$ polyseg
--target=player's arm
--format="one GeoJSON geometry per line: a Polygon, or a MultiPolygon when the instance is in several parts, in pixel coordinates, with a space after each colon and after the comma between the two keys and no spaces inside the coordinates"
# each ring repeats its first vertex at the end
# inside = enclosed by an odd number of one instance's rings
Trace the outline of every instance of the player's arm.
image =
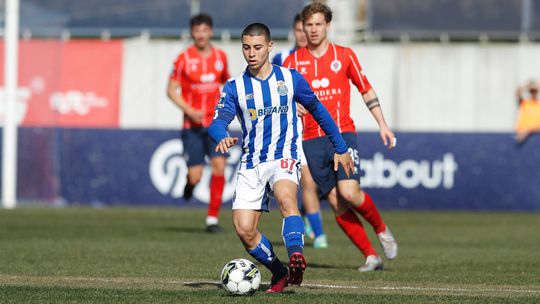
{"type": "Polygon", "coordinates": [[[172,71],[168,81],[167,90],[167,95],[172,102],[176,105],[193,121],[197,123],[201,123],[204,115],[203,112],[195,109],[185,102],[181,95],[181,88],[180,81],[182,73],[183,64],[182,60],[183,56],[180,56],[178,60],[174,63],[172,71]]]}
{"type": "Polygon", "coordinates": [[[353,169],[354,171],[354,164],[348,151],[348,147],[345,141],[341,135],[337,126],[326,108],[324,107],[310,87],[306,80],[300,74],[294,70],[292,70],[293,78],[295,82],[295,100],[309,112],[323,130],[333,145],[336,152],[334,155],[334,170],[337,171],[339,164],[342,164],[348,177],[353,169]]]}
{"type": "Polygon", "coordinates": [[[365,104],[378,124],[380,129],[380,135],[383,142],[389,149],[393,149],[397,145],[397,140],[394,134],[387,124],[384,118],[380,103],[376,94],[373,89],[371,89],[362,95],[365,104]]]}
{"type": "Polygon", "coordinates": [[[237,102],[237,98],[233,88],[230,82],[227,82],[222,91],[220,100],[216,106],[214,117],[209,127],[208,132],[209,136],[217,143],[216,152],[226,153],[230,147],[234,146],[238,141],[238,137],[231,137],[228,132],[227,128],[234,118],[236,114],[237,102]]]}
{"type": "Polygon", "coordinates": [[[348,58],[349,62],[347,70],[347,74],[349,78],[357,88],[361,94],[365,104],[379,126],[380,130],[380,135],[384,145],[391,149],[395,147],[396,143],[396,139],[394,134],[385,121],[383,113],[378,98],[376,94],[364,73],[360,64],[354,52],[350,49],[346,49],[345,53],[348,58]]]}

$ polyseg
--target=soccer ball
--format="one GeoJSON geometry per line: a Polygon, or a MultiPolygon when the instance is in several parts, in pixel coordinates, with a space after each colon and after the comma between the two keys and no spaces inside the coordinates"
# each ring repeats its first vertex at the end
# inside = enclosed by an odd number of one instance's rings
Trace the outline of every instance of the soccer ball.
{"type": "Polygon", "coordinates": [[[256,265],[246,259],[234,259],[226,264],[221,273],[221,282],[224,289],[231,295],[252,295],[259,287],[261,280],[260,272],[256,265]]]}

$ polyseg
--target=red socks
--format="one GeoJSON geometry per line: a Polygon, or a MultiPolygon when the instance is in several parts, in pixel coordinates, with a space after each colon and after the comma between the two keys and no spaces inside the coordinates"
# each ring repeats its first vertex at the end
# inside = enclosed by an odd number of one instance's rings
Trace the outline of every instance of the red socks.
{"type": "Polygon", "coordinates": [[[339,216],[336,216],[336,220],[338,224],[344,232],[351,240],[357,248],[359,248],[365,257],[372,255],[378,256],[378,255],[372,246],[361,222],[353,211],[350,208],[347,212],[339,216]]]}
{"type": "Polygon", "coordinates": [[[212,175],[210,182],[210,200],[208,210],[208,216],[218,217],[222,201],[222,197],[225,181],[224,176],[212,175]]]}
{"type": "Polygon", "coordinates": [[[380,215],[380,214],[371,197],[367,192],[364,192],[365,198],[363,204],[357,207],[353,206],[354,210],[358,212],[362,217],[366,219],[374,229],[377,234],[385,231],[386,227],[380,215]]]}

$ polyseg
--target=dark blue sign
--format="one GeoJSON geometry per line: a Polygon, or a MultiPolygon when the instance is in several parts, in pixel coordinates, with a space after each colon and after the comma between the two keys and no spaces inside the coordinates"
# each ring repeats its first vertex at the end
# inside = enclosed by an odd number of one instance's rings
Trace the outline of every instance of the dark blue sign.
{"type": "MultiPolygon", "coordinates": [[[[362,165],[361,180],[362,185],[383,209],[490,210],[517,210],[540,211],[540,136],[534,135],[523,146],[517,146],[510,133],[397,133],[398,145],[393,151],[386,150],[377,133],[363,133],[358,135],[359,143],[359,156],[362,165]]],[[[182,198],[187,168],[182,156],[183,144],[179,139],[179,131],[96,129],[62,129],[20,128],[19,132],[18,163],[18,199],[23,202],[30,201],[42,201],[54,203],[105,205],[185,205],[182,198]]],[[[231,152],[226,173],[227,183],[224,194],[224,201],[230,201],[233,195],[237,166],[241,152],[239,147],[231,152]]],[[[208,183],[211,172],[208,168],[203,175],[202,182],[195,190],[194,197],[201,202],[208,202],[208,183]]]]}

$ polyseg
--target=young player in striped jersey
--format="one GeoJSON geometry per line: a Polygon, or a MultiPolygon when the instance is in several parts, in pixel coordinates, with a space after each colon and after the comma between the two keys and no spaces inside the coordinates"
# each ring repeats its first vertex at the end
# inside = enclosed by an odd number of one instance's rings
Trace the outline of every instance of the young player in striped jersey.
{"type": "Polygon", "coordinates": [[[322,3],[312,3],[301,10],[301,16],[309,46],[300,49],[286,59],[284,66],[297,69],[306,79],[338,125],[339,131],[347,142],[351,154],[355,162],[355,169],[350,177],[341,172],[335,173],[330,167],[332,160],[323,147],[328,147],[328,140],[323,131],[315,122],[312,116],[306,113],[303,117],[304,125],[304,141],[303,145],[310,169],[317,184],[321,196],[326,196],[333,208],[338,224],[351,240],[362,252],[366,258],[366,263],[358,269],[363,272],[382,269],[382,260],[372,246],[360,221],[355,213],[356,212],[366,219],[375,230],[387,258],[394,259],[397,255],[397,244],[387,225],[383,221],[371,197],[361,189],[359,182],[360,166],[354,124],[350,116],[350,80],[359,89],[365,103],[379,125],[381,138],[386,146],[391,149],[395,146],[395,136],[386,123],[377,96],[363,72],[356,56],[351,49],[330,43],[327,38],[327,33],[332,17],[331,9],[322,3]]]}
{"type": "MultiPolygon", "coordinates": [[[[302,196],[302,200],[300,206],[300,210],[304,219],[306,234],[309,238],[313,239],[313,247],[317,249],[328,247],[327,238],[323,228],[322,217],[320,210],[320,203],[317,192],[317,186],[309,170],[305,156],[302,157],[302,176],[301,180],[302,196]]],[[[276,65],[282,66],[286,58],[292,54],[298,49],[307,46],[307,41],[306,36],[303,30],[303,23],[298,12],[293,19],[293,32],[295,39],[295,45],[294,49],[288,49],[279,53],[273,58],[272,63],[276,65]]]]}
{"type": "Polygon", "coordinates": [[[296,107],[298,102],[310,112],[326,133],[335,150],[334,157],[335,171],[340,163],[347,174],[353,165],[346,145],[329,113],[319,101],[305,80],[298,72],[273,65],[269,61],[269,55],[273,44],[270,37],[270,31],[264,24],[255,23],[247,26],[242,33],[242,51],[248,66],[243,73],[227,82],[224,87],[209,132],[211,136],[218,144],[215,150],[225,154],[239,139],[229,136],[226,128],[237,115],[242,128],[242,143],[243,153],[237,179],[237,187],[233,204],[233,225],[247,252],[271,271],[273,275],[270,288],[266,292],[282,292],[288,283],[301,285],[306,264],[303,252],[304,226],[297,207],[297,189],[300,177],[300,155],[302,147],[301,124],[298,120],[296,107]],[[273,250],[272,245],[266,237],[258,231],[258,223],[263,211],[268,211],[269,195],[276,199],[283,217],[282,234],[289,257],[289,270],[282,265],[273,250]]]}
{"type": "Polygon", "coordinates": [[[192,37],[194,41],[194,45],[188,48],[180,54],[175,62],[170,77],[167,92],[169,97],[184,113],[184,122],[181,137],[184,144],[184,155],[188,167],[187,182],[184,191],[184,199],[189,200],[192,196],[194,187],[198,184],[202,176],[206,155],[210,158],[212,173],[210,181],[210,199],[206,221],[206,231],[212,233],[222,232],[217,222],[222,199],[222,195],[225,183],[224,173],[226,162],[226,157],[214,151],[215,143],[209,138],[207,129],[211,122],[216,103],[219,99],[220,86],[230,77],[227,66],[227,57],[223,51],[213,47],[210,42],[212,34],[212,20],[210,16],[205,14],[200,14],[192,17],[190,21],[192,37]]]}

